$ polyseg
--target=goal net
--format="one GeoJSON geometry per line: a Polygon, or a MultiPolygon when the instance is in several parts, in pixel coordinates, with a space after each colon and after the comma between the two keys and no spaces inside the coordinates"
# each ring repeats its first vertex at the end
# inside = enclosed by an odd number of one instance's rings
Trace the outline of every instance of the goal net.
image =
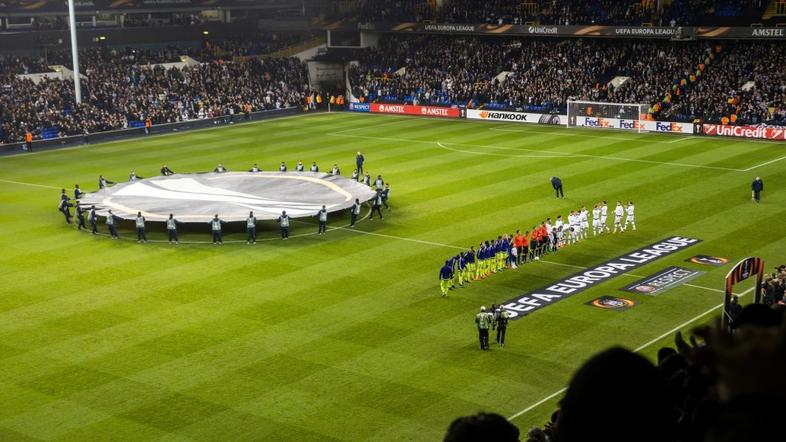
{"type": "Polygon", "coordinates": [[[603,102],[579,101],[567,100],[567,127],[583,127],[630,130],[640,132],[645,131],[643,122],[646,120],[650,106],[646,104],[612,103],[603,102]]]}

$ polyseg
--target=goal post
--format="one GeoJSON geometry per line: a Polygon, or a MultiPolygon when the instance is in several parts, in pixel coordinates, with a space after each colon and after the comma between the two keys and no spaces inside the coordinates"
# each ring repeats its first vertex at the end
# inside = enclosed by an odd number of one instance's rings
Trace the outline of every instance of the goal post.
{"type": "Polygon", "coordinates": [[[582,127],[633,130],[640,132],[645,131],[644,124],[648,117],[650,105],[644,104],[618,103],[568,100],[567,105],[567,127],[582,127]]]}

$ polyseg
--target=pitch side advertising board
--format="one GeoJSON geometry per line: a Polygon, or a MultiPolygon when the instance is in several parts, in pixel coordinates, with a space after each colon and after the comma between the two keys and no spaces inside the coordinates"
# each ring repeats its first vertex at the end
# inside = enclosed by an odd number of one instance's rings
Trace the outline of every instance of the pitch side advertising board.
{"type": "Polygon", "coordinates": [[[743,126],[735,126],[712,124],[703,124],[702,128],[704,135],[717,136],[738,137],[760,139],[775,140],[786,140],[786,128],[782,127],[743,126]]]}
{"type": "Polygon", "coordinates": [[[354,112],[370,112],[370,103],[350,102],[348,106],[348,110],[354,112]]]}
{"type": "Polygon", "coordinates": [[[577,116],[575,124],[578,127],[601,128],[628,130],[639,130],[648,132],[693,134],[693,123],[687,123],[655,121],[593,117],[577,116]]]}
{"type": "Polygon", "coordinates": [[[370,106],[370,112],[375,113],[410,115],[435,117],[450,118],[460,118],[460,109],[456,108],[429,106],[394,104],[384,104],[372,103],[370,106]]]}
{"type": "Polygon", "coordinates": [[[487,121],[504,122],[559,125],[567,125],[567,119],[565,115],[550,114],[530,113],[505,111],[468,109],[466,112],[466,118],[471,119],[487,121]]]}

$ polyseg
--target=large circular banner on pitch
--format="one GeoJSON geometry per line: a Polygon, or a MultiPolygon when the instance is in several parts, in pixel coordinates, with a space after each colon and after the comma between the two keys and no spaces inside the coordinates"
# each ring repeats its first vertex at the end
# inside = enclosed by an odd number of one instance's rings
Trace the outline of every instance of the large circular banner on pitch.
{"type": "Polygon", "coordinates": [[[302,172],[228,172],[224,173],[179,174],[168,176],[162,176],[118,184],[87,195],[81,199],[81,206],[95,205],[99,215],[106,216],[110,208],[119,218],[133,219],[140,211],[148,221],[164,221],[171,213],[181,222],[207,222],[216,214],[226,222],[244,221],[251,210],[259,220],[276,219],[284,210],[292,217],[314,216],[324,204],[329,212],[350,208],[356,199],[365,202],[374,197],[375,192],[366,185],[344,177],[320,173],[302,172]]]}

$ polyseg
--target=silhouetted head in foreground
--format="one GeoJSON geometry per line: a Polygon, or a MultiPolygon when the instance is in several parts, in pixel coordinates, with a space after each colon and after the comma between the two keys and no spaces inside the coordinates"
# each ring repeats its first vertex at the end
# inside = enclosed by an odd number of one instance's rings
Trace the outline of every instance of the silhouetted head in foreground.
{"type": "Polygon", "coordinates": [[[672,434],[672,407],[663,378],[654,365],[641,356],[619,347],[615,347],[598,354],[586,362],[572,378],[562,403],[556,430],[558,442],[594,441],[615,442],[620,441],[654,442],[669,441],[672,434]]]}
{"type": "Polygon", "coordinates": [[[451,423],[444,439],[445,442],[471,442],[484,441],[507,442],[519,442],[519,429],[508,421],[503,417],[497,414],[485,413],[479,413],[475,415],[462,417],[458,418],[451,423]]]}

